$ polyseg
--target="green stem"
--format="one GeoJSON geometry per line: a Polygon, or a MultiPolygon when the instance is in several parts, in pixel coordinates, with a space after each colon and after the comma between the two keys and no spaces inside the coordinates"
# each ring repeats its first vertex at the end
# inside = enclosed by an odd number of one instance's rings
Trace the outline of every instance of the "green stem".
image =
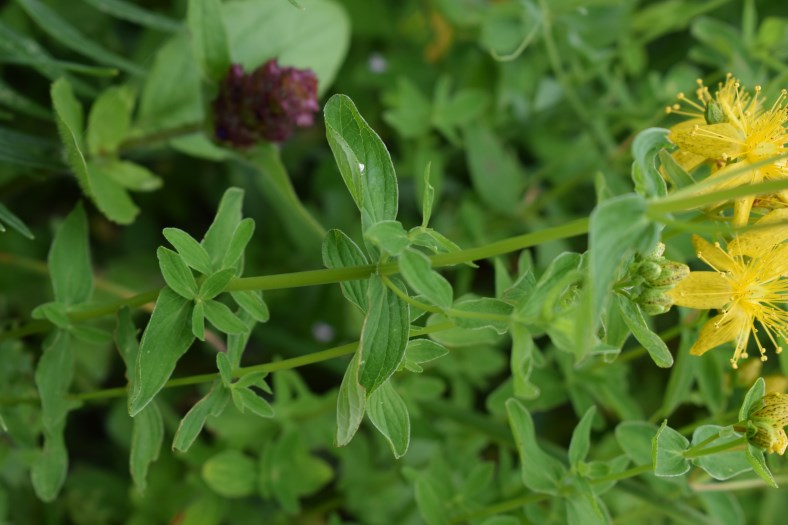
{"type": "Polygon", "coordinates": [[[198,133],[206,131],[206,127],[204,121],[185,124],[177,127],[162,130],[138,137],[133,137],[121,143],[118,149],[119,152],[159,145],[159,144],[173,139],[198,133]]]}
{"type": "Polygon", "coordinates": [[[736,448],[747,443],[747,437],[743,436],[739,438],[716,446],[694,451],[697,447],[693,447],[684,453],[684,457],[688,459],[715,454],[723,452],[731,451],[736,448]]]}

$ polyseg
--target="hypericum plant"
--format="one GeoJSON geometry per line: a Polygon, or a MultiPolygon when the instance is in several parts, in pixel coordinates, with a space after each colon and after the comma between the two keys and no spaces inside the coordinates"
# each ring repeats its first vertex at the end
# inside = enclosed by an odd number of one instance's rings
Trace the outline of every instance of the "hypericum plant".
{"type": "MultiPolygon", "coordinates": [[[[493,90],[437,81],[433,100],[423,98],[412,80],[400,78],[384,118],[399,134],[379,136],[377,118],[345,95],[335,94],[321,108],[326,139],[303,155],[329,158],[329,167],[310,173],[319,189],[310,207],[302,203],[282,159],[282,143],[310,124],[343,56],[348,34],[346,14],[331,0],[304,1],[307,19],[289,5],[249,1],[189,0],[185,36],[177,23],[127,3],[86,0],[172,34],[157,53],[140,88],[134,81],[95,92],[72,74],[56,76],[50,90],[54,121],[70,168],[86,200],[116,225],[129,225],[141,211],[128,192],[162,189],[149,151],[177,151],[228,171],[213,219],[156,230],[156,287],[140,293],[117,288],[90,253],[102,232],[90,204],[78,203],[55,228],[45,267],[24,259],[0,258],[49,275],[48,300],[30,309],[29,319],[4,324],[0,333],[0,517],[38,518],[38,507],[6,510],[3,503],[32,490],[55,517],[88,523],[241,523],[270,522],[482,524],[654,522],[744,522],[736,490],[779,485],[786,446],[786,399],[782,348],[788,335],[788,225],[784,91],[769,100],[759,86],[752,96],[729,74],[714,95],[699,81],[698,100],[669,109],[691,118],[668,129],[640,126],[631,143],[631,177],[618,177],[612,166],[597,174],[591,212],[551,215],[537,185],[524,185],[520,163],[493,128],[493,90]],[[468,186],[458,206],[441,193],[451,155],[434,144],[467,152],[468,186]],[[84,443],[89,413],[102,413],[101,439],[84,443]],[[312,212],[322,198],[335,213],[327,230],[312,212]],[[318,38],[324,28],[345,28],[326,45],[318,38]],[[386,144],[390,139],[409,152],[393,159],[386,144]],[[412,184],[418,196],[415,212],[403,190],[412,184]],[[734,342],[733,358],[709,350],[734,342]],[[318,319],[310,319],[310,302],[325,302],[318,319]],[[97,468],[100,461],[124,464],[124,471],[97,468]],[[276,31],[284,27],[304,37],[290,41],[276,31]],[[93,98],[85,124],[81,99],[93,98]],[[747,361],[749,347],[757,348],[760,359],[747,361]],[[712,271],[697,270],[692,253],[712,271]],[[320,254],[324,268],[306,267],[320,254]]],[[[439,29],[442,41],[429,47],[428,60],[439,60],[457,38],[473,33],[496,60],[514,60],[538,39],[543,48],[551,73],[541,96],[549,99],[557,81],[569,104],[549,108],[590,130],[578,144],[561,144],[575,155],[598,147],[606,161],[621,155],[607,121],[585,107],[562,62],[558,28],[580,23],[574,9],[527,0],[458,9],[442,1],[421,21],[439,29]]],[[[56,34],[82,35],[40,0],[18,0],[30,18],[56,34]]],[[[140,65],[87,46],[90,58],[141,75],[140,65]]],[[[13,213],[0,205],[0,220],[24,234],[33,235],[13,213]]],[[[718,34],[727,28],[698,24],[698,34],[718,34]]],[[[652,11],[641,10],[639,28],[651,27],[652,11]]],[[[582,37],[569,31],[564,42],[571,49],[582,37]]],[[[565,180],[549,190],[559,195],[574,183],[565,180]]],[[[562,159],[534,178],[561,171],[562,159]]],[[[675,13],[669,1],[650,8],[675,13]]],[[[547,119],[533,99],[533,116],[547,119]]]]}

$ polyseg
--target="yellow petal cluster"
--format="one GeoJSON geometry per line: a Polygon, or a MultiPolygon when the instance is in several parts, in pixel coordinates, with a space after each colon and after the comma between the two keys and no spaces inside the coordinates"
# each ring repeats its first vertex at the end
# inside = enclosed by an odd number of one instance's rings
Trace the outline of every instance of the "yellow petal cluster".
{"type": "Polygon", "coordinates": [[[747,348],[752,334],[763,362],[767,359],[765,344],[772,344],[777,354],[781,352],[782,346],[788,339],[788,313],[785,309],[788,298],[788,229],[788,207],[772,211],[756,222],[755,227],[731,241],[724,250],[719,243],[712,244],[698,236],[693,236],[693,244],[699,258],[711,267],[714,271],[693,271],[669,292],[674,304],[697,309],[717,309],[720,313],[706,322],[690,352],[695,355],[701,355],[711,349],[730,341],[736,343],[731,363],[735,369],[739,359],[748,357],[747,348]]]}
{"type": "MultiPolygon", "coordinates": [[[[788,179],[788,162],[778,157],[788,152],[788,128],[788,93],[783,89],[775,102],[767,108],[763,103],[760,86],[755,86],[753,96],[742,88],[740,82],[729,74],[713,96],[707,87],[699,79],[696,93],[697,101],[690,100],[681,92],[678,96],[679,102],[667,108],[667,112],[688,116],[687,120],[672,127],[669,137],[680,149],[674,155],[678,163],[690,171],[704,162],[711,162],[714,171],[698,190],[700,194],[772,180],[788,179]]],[[[733,224],[738,227],[747,225],[756,196],[749,196],[734,200],[733,224]]],[[[779,201],[783,207],[788,203],[788,189],[767,198],[779,201]]]]}

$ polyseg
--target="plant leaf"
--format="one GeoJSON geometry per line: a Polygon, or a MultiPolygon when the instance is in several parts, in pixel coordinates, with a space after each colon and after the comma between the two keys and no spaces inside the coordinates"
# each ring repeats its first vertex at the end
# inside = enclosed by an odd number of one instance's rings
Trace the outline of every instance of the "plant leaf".
{"type": "Polygon", "coordinates": [[[407,407],[405,403],[393,387],[391,381],[387,381],[368,396],[366,407],[367,413],[372,423],[387,440],[390,445],[395,458],[401,458],[407,451],[410,440],[410,422],[407,407]]]}
{"type": "Polygon", "coordinates": [[[341,447],[349,444],[359,427],[365,413],[366,399],[365,389],[357,382],[359,353],[356,352],[347,367],[342,380],[337,397],[337,427],[335,439],[336,446],[341,447]]]}
{"type": "Polygon", "coordinates": [[[79,203],[64,221],[54,238],[48,256],[48,262],[55,300],[66,305],[73,305],[85,302],[91,298],[93,289],[93,276],[90,259],[87,218],[83,206],[79,203]]]}
{"type": "Polygon", "coordinates": [[[168,287],[185,299],[193,299],[197,296],[198,290],[196,281],[192,272],[179,254],[162,246],[157,249],[157,256],[161,272],[168,287]]]}

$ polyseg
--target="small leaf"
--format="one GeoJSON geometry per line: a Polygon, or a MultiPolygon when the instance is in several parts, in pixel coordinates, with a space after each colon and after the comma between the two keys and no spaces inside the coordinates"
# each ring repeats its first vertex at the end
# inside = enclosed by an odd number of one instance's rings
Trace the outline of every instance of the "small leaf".
{"type": "Polygon", "coordinates": [[[239,451],[230,449],[220,452],[206,461],[202,467],[202,477],[206,484],[216,493],[227,498],[238,498],[248,496],[254,491],[257,479],[256,465],[251,459],[239,451]]]}
{"type": "Polygon", "coordinates": [[[219,371],[222,383],[225,387],[229,387],[232,381],[232,365],[226,353],[224,352],[218,352],[216,356],[216,362],[218,371],[219,371]]]}
{"type": "Polygon", "coordinates": [[[80,203],[67,217],[56,234],[51,246],[48,257],[48,261],[54,294],[56,301],[68,306],[85,302],[90,299],[93,289],[93,275],[90,260],[87,218],[83,207],[80,203]]]}
{"type": "MultiPolygon", "coordinates": [[[[2,228],[3,222],[21,234],[31,240],[35,238],[31,231],[28,228],[21,219],[20,219],[4,205],[0,202],[0,228],[2,228]]],[[[5,231],[4,228],[0,231],[5,231]]]]}
{"type": "Polygon", "coordinates": [[[401,254],[398,260],[400,271],[406,282],[419,294],[426,298],[431,303],[443,309],[447,309],[451,307],[453,300],[453,291],[449,282],[442,276],[431,269],[431,263],[428,257],[422,253],[408,248],[401,254]]]}
{"type": "Polygon", "coordinates": [[[407,451],[410,440],[410,422],[407,407],[405,403],[393,387],[391,381],[387,381],[373,392],[367,400],[366,411],[372,423],[387,440],[391,447],[395,458],[401,458],[407,451]]]}
{"type": "Polygon", "coordinates": [[[234,402],[241,405],[240,411],[243,413],[247,410],[260,417],[267,418],[272,418],[275,414],[274,410],[268,402],[250,389],[239,385],[236,383],[231,390],[234,402]]]}
{"type": "Polygon", "coordinates": [[[659,128],[650,128],[638,133],[632,145],[632,155],[634,159],[632,167],[632,178],[635,185],[635,192],[646,198],[659,198],[667,195],[667,190],[665,182],[657,167],[657,156],[664,147],[671,145],[667,137],[670,130],[659,128]]]}
{"type": "Polygon", "coordinates": [[[68,455],[63,436],[63,424],[58,429],[54,429],[45,433],[43,448],[35,458],[31,470],[31,481],[37,497],[46,503],[55,501],[66,478],[68,467],[68,455]]]}
{"type": "Polygon", "coordinates": [[[203,246],[211,257],[212,265],[217,270],[222,269],[220,263],[224,258],[228,250],[233,234],[241,220],[241,215],[244,192],[239,188],[229,188],[223,195],[213,222],[206,233],[202,242],[203,246]]]}
{"type": "Polygon", "coordinates": [[[745,454],[748,461],[757,475],[770,486],[774,488],[779,488],[765,461],[763,451],[756,447],[748,443],[745,454]]]}
{"type": "Polygon", "coordinates": [[[626,455],[630,459],[637,465],[646,465],[652,463],[653,439],[658,431],[658,427],[649,423],[642,421],[623,421],[616,427],[615,432],[616,439],[619,445],[626,455]]]}
{"type": "Polygon", "coordinates": [[[639,306],[631,301],[627,298],[617,295],[616,300],[620,311],[626,324],[640,344],[646,349],[657,366],[664,368],[670,368],[673,364],[673,357],[664,341],[648,327],[639,306]]]}
{"type": "Polygon", "coordinates": [[[534,399],[539,396],[540,390],[530,379],[534,367],[535,355],[537,350],[531,335],[525,327],[520,323],[514,323],[511,328],[512,344],[512,348],[510,360],[510,366],[512,373],[514,395],[523,399],[534,399]]]}
{"type": "Polygon", "coordinates": [[[192,309],[191,326],[192,334],[198,339],[205,342],[205,310],[203,301],[196,301],[192,309]]]}
{"type": "Polygon", "coordinates": [[[745,396],[739,412],[739,421],[745,421],[749,419],[749,414],[755,405],[761,401],[765,394],[765,382],[763,378],[759,377],[750,388],[745,396]]]}
{"type": "Polygon", "coordinates": [[[348,365],[339,388],[337,399],[337,414],[336,446],[341,447],[347,445],[352,439],[359,427],[365,413],[366,395],[364,388],[358,382],[358,351],[348,365]]]}
{"type": "Polygon", "coordinates": [[[253,234],[255,227],[254,219],[246,218],[241,221],[235,229],[232,236],[225,255],[222,261],[222,267],[227,268],[234,267],[241,258],[253,234]]]}
{"type": "Polygon", "coordinates": [[[197,61],[200,65],[205,77],[215,82],[220,81],[227,73],[231,63],[227,32],[219,0],[189,0],[187,16],[187,22],[192,41],[192,50],[197,61]]]}
{"type": "Polygon", "coordinates": [[[149,465],[158,459],[164,436],[164,429],[163,420],[157,404],[153,402],[143,409],[133,420],[133,427],[131,439],[131,449],[129,462],[131,475],[136,487],[141,493],[145,491],[147,484],[146,479],[149,465]]]}
{"type": "MultiPolygon", "coordinates": [[[[716,480],[726,480],[752,469],[744,451],[731,449],[722,453],[703,455],[692,459],[693,464],[701,468],[716,480]]],[[[694,430],[692,441],[692,446],[698,445],[714,435],[719,435],[730,428],[716,425],[703,425],[694,430]]],[[[731,432],[726,435],[722,435],[712,443],[715,446],[741,439],[738,434],[731,432]]]]}
{"type": "Polygon", "coordinates": [[[525,181],[525,176],[516,158],[511,152],[506,150],[498,138],[490,128],[484,125],[477,124],[465,127],[465,139],[467,162],[473,186],[482,201],[494,211],[510,216],[516,213],[522,199],[522,191],[525,181]]]}
{"type": "MultiPolygon", "coordinates": [[[[119,352],[127,368],[127,379],[130,383],[134,380],[137,355],[139,350],[139,344],[136,335],[137,330],[131,318],[131,310],[126,305],[118,311],[118,319],[115,334],[115,341],[119,352]]],[[[134,389],[130,388],[130,391],[134,389]]]]}
{"type": "Polygon", "coordinates": [[[194,238],[182,230],[175,228],[165,228],[162,232],[165,237],[177,251],[187,265],[205,275],[211,275],[211,259],[204,247],[197,242],[194,238]]]}
{"type": "Polygon", "coordinates": [[[227,402],[227,390],[217,381],[213,385],[209,393],[194,405],[188,412],[181,421],[174,437],[172,447],[175,451],[186,452],[194,442],[201,431],[205,423],[208,416],[217,409],[216,408],[227,402]]]}
{"type": "Polygon", "coordinates": [[[157,257],[159,261],[159,266],[167,286],[181,296],[187,299],[193,299],[197,296],[198,288],[192,272],[186,264],[181,256],[171,250],[160,246],[157,250],[157,257]]]}
{"type": "Polygon", "coordinates": [[[556,459],[541,450],[537,442],[533,421],[527,409],[516,399],[511,398],[505,402],[510,423],[521,462],[521,475],[524,483],[531,491],[557,495],[562,480],[566,474],[566,468],[556,459]]]}
{"type": "Polygon", "coordinates": [[[51,302],[37,306],[31,313],[31,317],[34,319],[44,319],[50,322],[58,328],[63,329],[69,329],[72,324],[71,320],[68,315],[68,309],[65,304],[57,302],[51,302]]]}
{"type": "Polygon", "coordinates": [[[378,222],[370,226],[364,233],[364,237],[390,255],[398,255],[409,246],[410,241],[406,232],[399,221],[389,220],[378,222]]]}
{"type": "Polygon", "coordinates": [[[270,316],[269,310],[262,296],[262,292],[251,290],[249,291],[237,291],[229,292],[234,301],[257,322],[265,323],[269,320],[270,316]]]}
{"type": "Polygon", "coordinates": [[[511,321],[509,317],[514,309],[509,304],[497,299],[484,297],[480,298],[461,299],[457,301],[449,312],[450,319],[459,327],[476,330],[487,328],[492,328],[499,334],[507,333],[511,321]]]}
{"type": "Polygon", "coordinates": [[[674,159],[672,155],[663,149],[659,151],[658,156],[660,164],[670,181],[677,190],[695,184],[695,182],[691,175],[674,159]]]}
{"type": "Polygon", "coordinates": [[[169,379],[179,358],[188,350],[194,340],[191,328],[192,302],[185,299],[168,288],[164,288],[160,293],[149,322],[143,334],[137,359],[136,376],[129,400],[129,411],[132,418],[149,403],[169,379]]]}
{"type": "Polygon", "coordinates": [[[585,461],[590,448],[590,436],[591,426],[594,420],[596,413],[596,406],[592,405],[587,410],[573,432],[569,448],[568,458],[571,465],[577,467],[578,464],[585,461]]]}
{"type": "Polygon", "coordinates": [[[654,475],[662,477],[671,477],[680,476],[686,473],[691,467],[689,460],[684,457],[685,452],[689,446],[690,442],[683,436],[675,430],[667,426],[667,420],[665,420],[652,440],[652,460],[654,467],[654,475]]]}
{"type": "Polygon", "coordinates": [[[431,162],[428,162],[424,169],[423,180],[422,216],[422,227],[426,228],[428,225],[431,217],[435,194],[435,188],[430,184],[431,162]]]}
{"type": "Polygon", "coordinates": [[[119,145],[128,135],[135,98],[134,93],[128,86],[112,86],[104,91],[95,101],[89,113],[87,131],[87,142],[88,150],[92,156],[104,155],[115,153],[119,145]]]}
{"type": "Polygon", "coordinates": [[[115,159],[101,159],[100,161],[91,163],[91,166],[98,166],[102,176],[106,177],[122,188],[130,191],[149,192],[157,189],[162,186],[162,180],[145,167],[132,162],[115,159]]]}
{"type": "MultiPolygon", "coordinates": [[[[355,242],[340,230],[332,229],[327,233],[322,246],[322,256],[324,265],[331,269],[356,266],[361,266],[369,264],[365,255],[355,242]]],[[[344,297],[363,312],[367,311],[367,280],[342,281],[340,284],[344,297]]]]}
{"type": "Polygon", "coordinates": [[[68,411],[74,407],[75,403],[67,398],[72,379],[74,367],[74,360],[71,337],[66,331],[58,330],[48,336],[44,343],[43,351],[36,367],[35,376],[35,382],[41,402],[42,421],[46,430],[54,433],[56,429],[64,427],[68,411]]]}
{"type": "Polygon", "coordinates": [[[204,302],[205,312],[207,318],[216,328],[225,333],[230,334],[240,334],[245,333],[248,329],[245,323],[238,318],[226,305],[214,300],[204,302]]]}
{"type": "Polygon", "coordinates": [[[435,360],[448,354],[449,352],[444,346],[428,339],[421,338],[410,340],[406,348],[406,359],[415,363],[421,364],[435,360]]]}
{"type": "Polygon", "coordinates": [[[116,180],[115,176],[111,175],[109,170],[115,168],[112,163],[99,161],[88,161],[87,169],[93,200],[97,207],[107,218],[116,223],[125,225],[133,223],[140,210],[131,198],[126,188],[116,180]]]}
{"type": "Polygon", "coordinates": [[[368,283],[368,300],[369,308],[363,324],[359,351],[360,355],[358,381],[366,390],[368,396],[389,379],[399,366],[403,358],[409,335],[409,305],[386,287],[378,276],[370,276],[368,283]]]}
{"type": "Polygon", "coordinates": [[[211,275],[200,285],[198,295],[202,300],[207,301],[212,299],[223,292],[227,285],[234,276],[235,274],[235,270],[227,268],[229,269],[222,270],[211,275]]]}

